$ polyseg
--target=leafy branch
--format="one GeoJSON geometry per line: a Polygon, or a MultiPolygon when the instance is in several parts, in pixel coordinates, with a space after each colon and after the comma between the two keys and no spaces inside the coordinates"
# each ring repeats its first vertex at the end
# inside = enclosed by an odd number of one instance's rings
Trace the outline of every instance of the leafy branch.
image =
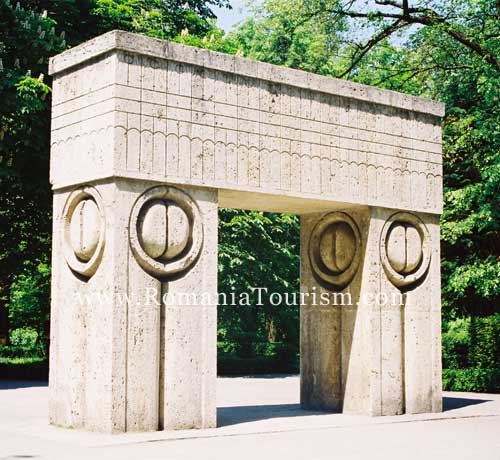
{"type": "Polygon", "coordinates": [[[354,9],[354,2],[350,1],[344,5],[340,2],[335,2],[333,7],[324,7],[324,4],[316,9],[304,12],[301,18],[295,25],[297,27],[321,15],[327,15],[335,20],[344,18],[363,19],[379,28],[382,23],[382,28],[375,33],[363,44],[356,44],[350,58],[350,62],[347,68],[337,76],[341,78],[348,76],[356,67],[368,52],[380,43],[400,30],[413,25],[418,25],[426,27],[437,28],[481,58],[496,70],[500,72],[500,59],[497,54],[490,49],[489,40],[497,38],[500,32],[497,31],[482,35],[474,34],[474,29],[461,27],[460,21],[475,21],[484,24],[485,15],[483,11],[479,14],[467,17],[456,14],[451,10],[447,13],[441,13],[427,6],[410,6],[408,0],[374,0],[380,8],[374,11],[360,11],[354,9]],[[390,10],[383,10],[386,6],[390,10]]]}

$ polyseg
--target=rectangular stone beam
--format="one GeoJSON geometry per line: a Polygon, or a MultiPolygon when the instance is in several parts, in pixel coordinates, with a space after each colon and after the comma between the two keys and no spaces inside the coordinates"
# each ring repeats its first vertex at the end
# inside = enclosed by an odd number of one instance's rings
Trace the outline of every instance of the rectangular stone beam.
{"type": "MultiPolygon", "coordinates": [[[[222,201],[243,208],[255,208],[254,194],[284,202],[283,198],[320,203],[360,204],[440,214],[442,207],[441,117],[444,109],[441,103],[380,89],[118,31],[113,31],[65,52],[51,60],[50,71],[54,78],[51,180],[55,188],[111,177],[137,178],[186,185],[205,186],[219,189],[222,201]]],[[[292,209],[300,211],[300,204],[292,209]]]]}

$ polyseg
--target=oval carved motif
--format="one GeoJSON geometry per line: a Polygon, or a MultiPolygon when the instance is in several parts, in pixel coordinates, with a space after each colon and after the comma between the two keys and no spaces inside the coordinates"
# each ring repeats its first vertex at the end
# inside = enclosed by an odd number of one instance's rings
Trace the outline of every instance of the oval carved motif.
{"type": "Polygon", "coordinates": [[[390,263],[394,270],[401,273],[405,270],[406,262],[406,234],[405,227],[401,224],[397,222],[390,231],[387,243],[387,255],[390,263]]]}
{"type": "Polygon", "coordinates": [[[138,198],[133,207],[129,221],[130,245],[133,253],[137,261],[146,272],[160,279],[178,274],[190,268],[196,261],[203,245],[203,225],[201,213],[197,205],[188,194],[181,190],[170,186],[157,186],[146,191],[138,198]]]}
{"type": "Polygon", "coordinates": [[[431,244],[429,231],[420,218],[410,213],[402,212],[398,212],[389,218],[382,229],[380,252],[382,264],[389,280],[396,286],[401,288],[410,287],[415,284],[424,277],[429,266],[431,255],[431,244]]]}
{"type": "Polygon", "coordinates": [[[97,205],[93,199],[89,198],[79,202],[76,207],[71,218],[70,227],[70,237],[71,245],[78,259],[84,262],[88,262],[94,254],[99,243],[101,222],[100,214],[97,205]]]}
{"type": "Polygon", "coordinates": [[[163,255],[167,248],[167,208],[164,202],[159,200],[152,200],[151,202],[146,204],[145,208],[139,221],[139,237],[142,247],[148,255],[154,259],[158,259],[163,255]]]}
{"type": "Polygon", "coordinates": [[[91,277],[97,270],[103,255],[105,243],[105,221],[104,206],[101,196],[95,188],[88,186],[74,191],[69,195],[64,207],[62,215],[62,236],[63,252],[67,262],[72,271],[87,279],[91,277]]]}
{"type": "Polygon", "coordinates": [[[416,270],[422,259],[422,241],[417,229],[414,226],[410,225],[406,227],[406,264],[404,272],[406,274],[410,273],[416,270]]]}
{"type": "Polygon", "coordinates": [[[313,270],[318,277],[329,284],[341,289],[349,284],[358,269],[361,256],[361,235],[355,222],[349,215],[343,212],[334,212],[324,216],[318,221],[313,229],[309,243],[309,257],[313,270]]]}
{"type": "Polygon", "coordinates": [[[390,229],[386,245],[387,249],[387,256],[390,264],[395,271],[402,274],[409,274],[416,270],[422,258],[422,243],[420,235],[417,229],[412,225],[405,225],[401,223],[395,223],[390,229]]]}
{"type": "Polygon", "coordinates": [[[164,254],[165,260],[170,260],[180,255],[186,247],[188,243],[191,229],[188,217],[181,207],[172,203],[167,207],[167,238],[168,242],[166,251],[164,254]]]}
{"type": "Polygon", "coordinates": [[[337,222],[328,227],[323,234],[320,241],[320,255],[323,262],[328,269],[335,273],[342,273],[350,266],[354,258],[356,247],[356,239],[352,229],[346,222],[337,222]]]}
{"type": "Polygon", "coordinates": [[[167,202],[163,200],[152,200],[145,205],[139,223],[139,239],[144,250],[151,258],[165,261],[170,260],[178,256],[186,247],[188,243],[190,234],[190,226],[188,217],[182,208],[175,204],[167,202]]]}

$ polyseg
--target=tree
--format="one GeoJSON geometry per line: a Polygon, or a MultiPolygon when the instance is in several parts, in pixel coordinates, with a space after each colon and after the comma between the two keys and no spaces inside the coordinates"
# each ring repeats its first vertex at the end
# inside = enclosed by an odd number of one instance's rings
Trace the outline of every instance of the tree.
{"type": "Polygon", "coordinates": [[[353,27],[348,28],[350,35],[357,30],[364,32],[358,35],[369,35],[368,39],[359,38],[346,48],[350,51],[347,67],[336,76],[341,78],[349,75],[370,51],[385,40],[406,29],[418,27],[423,27],[441,35],[448,37],[497,71],[500,71],[499,47],[500,43],[500,6],[497,0],[482,0],[478,1],[462,0],[446,0],[438,2],[431,2],[427,0],[375,0],[374,3],[336,0],[330,1],[315,0],[306,2],[299,2],[301,19],[299,25],[327,18],[331,21],[345,21],[346,17],[352,21],[353,27]]]}
{"type": "Polygon", "coordinates": [[[163,38],[172,38],[185,28],[202,34],[213,27],[210,21],[214,16],[210,6],[228,6],[227,0],[189,0],[185,1],[167,0],[24,0],[13,4],[8,0],[0,0],[0,131],[0,263],[0,339],[7,334],[7,306],[17,291],[11,289],[17,278],[30,276],[47,286],[40,276],[50,277],[48,271],[40,270],[50,259],[51,191],[48,183],[50,124],[50,79],[47,75],[48,58],[68,48],[110,29],[120,28],[163,38]]]}
{"type": "MultiPolygon", "coordinates": [[[[442,217],[442,235],[443,311],[445,320],[473,315],[488,315],[499,310],[500,286],[500,207],[498,199],[500,185],[499,90],[500,86],[498,64],[500,27],[498,2],[445,1],[430,9],[427,2],[400,3],[379,2],[362,11],[353,9],[364,4],[297,0],[286,2],[270,0],[257,7],[254,15],[229,34],[199,41],[196,45],[238,54],[247,57],[333,76],[339,76],[363,83],[440,100],[446,103],[447,111],[443,126],[445,211],[442,217]],[[400,29],[393,30],[390,25],[399,20],[400,29]],[[359,37],[353,44],[352,36],[359,37]]],[[[254,215],[240,215],[250,226],[254,215]]],[[[244,248],[248,243],[244,237],[239,243],[244,248]]]]}
{"type": "MultiPolygon", "coordinates": [[[[0,166],[2,197],[0,204],[0,312],[10,296],[20,306],[26,302],[19,292],[38,293],[27,274],[41,285],[50,242],[50,193],[47,182],[50,79],[38,79],[39,73],[45,73],[47,57],[65,47],[116,27],[273,63],[438,99],[446,103],[447,113],[444,122],[445,211],[442,218],[443,304],[446,320],[469,315],[486,315],[499,310],[500,284],[500,211],[497,197],[500,190],[500,110],[499,105],[500,5],[494,0],[444,0],[439,2],[386,0],[367,2],[311,0],[268,0],[256,7],[255,14],[232,32],[225,34],[210,22],[211,13],[203,9],[218,2],[188,2],[188,9],[180,2],[116,0],[22,2],[19,8],[1,0],[0,25],[1,93],[3,104],[0,108],[0,166]],[[34,23],[24,27],[26,13],[34,23]],[[27,6],[37,12],[34,16],[22,9],[27,6]],[[14,280],[16,290],[9,289],[14,280]]],[[[293,216],[223,210],[220,215],[220,241],[219,282],[222,291],[241,290],[262,283],[279,291],[297,289],[298,220],[293,216]]],[[[220,339],[236,342],[246,335],[248,345],[257,340],[296,341],[298,321],[293,310],[282,312],[265,305],[255,309],[255,301],[248,310],[221,308],[220,339]]]]}
{"type": "Polygon", "coordinates": [[[0,206],[0,325],[5,327],[0,336],[6,335],[6,311],[11,285],[16,275],[26,268],[47,260],[50,246],[50,212],[51,194],[47,181],[48,173],[50,88],[47,84],[46,67],[48,57],[63,50],[65,46],[64,39],[56,34],[54,20],[48,18],[45,12],[40,14],[23,9],[18,2],[15,7],[4,1],[0,5],[0,94],[2,101],[0,108],[0,185],[2,198],[0,206]]]}
{"type": "Polygon", "coordinates": [[[182,30],[187,29],[194,35],[202,35],[213,27],[209,19],[216,19],[210,8],[212,6],[225,6],[230,7],[228,0],[96,0],[92,14],[96,16],[102,31],[117,29],[128,30],[163,39],[171,39],[178,35],[182,30]]]}
{"type": "Polygon", "coordinates": [[[255,354],[255,344],[269,342],[284,342],[289,349],[298,350],[298,305],[272,305],[269,298],[269,293],[299,293],[299,220],[294,215],[232,210],[226,209],[219,213],[220,220],[219,227],[220,231],[218,269],[219,291],[227,296],[228,305],[219,305],[219,340],[230,344],[239,355],[248,356],[255,354]],[[249,304],[231,305],[231,294],[252,293],[249,304]],[[253,288],[266,288],[268,292],[261,291],[261,305],[258,294],[253,288]]]}

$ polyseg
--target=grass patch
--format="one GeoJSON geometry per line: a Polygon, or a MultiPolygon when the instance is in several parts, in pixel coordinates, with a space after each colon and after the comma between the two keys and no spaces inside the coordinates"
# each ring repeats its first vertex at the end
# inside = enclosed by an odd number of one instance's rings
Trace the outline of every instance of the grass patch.
{"type": "Polygon", "coordinates": [[[21,365],[32,365],[38,363],[43,363],[48,361],[45,357],[0,357],[0,364],[17,366],[21,365]]]}

